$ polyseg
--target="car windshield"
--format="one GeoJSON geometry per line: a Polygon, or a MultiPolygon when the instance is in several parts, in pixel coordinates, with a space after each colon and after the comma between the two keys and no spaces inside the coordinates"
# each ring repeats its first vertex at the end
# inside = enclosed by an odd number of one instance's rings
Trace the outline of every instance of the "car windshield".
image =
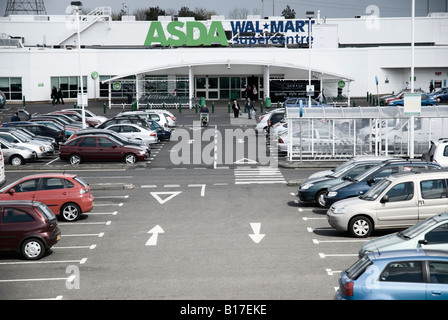
{"type": "Polygon", "coordinates": [[[399,231],[399,236],[408,239],[412,238],[419,234],[424,230],[429,228],[434,225],[438,223],[438,221],[433,217],[431,217],[418,223],[407,229],[400,232],[399,231]]]}
{"type": "Polygon", "coordinates": [[[23,180],[22,179],[18,179],[20,180],[17,180],[7,185],[1,189],[0,188],[0,193],[4,193],[5,191],[9,189],[14,185],[19,182],[23,180]]]}
{"type": "Polygon", "coordinates": [[[367,191],[363,196],[360,196],[361,199],[366,200],[372,201],[376,199],[391,183],[391,181],[387,179],[384,179],[367,191]]]}
{"type": "Polygon", "coordinates": [[[346,274],[350,279],[355,280],[361,275],[362,275],[367,268],[368,266],[372,265],[372,261],[370,260],[368,256],[364,256],[356,262],[350,267],[346,270],[346,274]]]}
{"type": "Polygon", "coordinates": [[[54,213],[44,204],[43,203],[38,206],[37,207],[37,208],[42,214],[43,215],[47,218],[47,220],[51,221],[56,219],[56,217],[54,213]]]}
{"type": "Polygon", "coordinates": [[[352,160],[349,160],[341,164],[332,170],[335,173],[341,171],[339,170],[343,170],[349,166],[353,163],[354,163],[354,159],[350,159],[352,160]]]}
{"type": "Polygon", "coordinates": [[[338,171],[336,171],[332,174],[328,176],[331,177],[337,178],[345,174],[355,167],[356,165],[356,163],[352,162],[340,170],[338,171]]]}
{"type": "Polygon", "coordinates": [[[380,168],[383,165],[377,165],[372,167],[362,174],[361,174],[358,176],[356,178],[357,181],[361,181],[368,177],[371,174],[380,168]]]}

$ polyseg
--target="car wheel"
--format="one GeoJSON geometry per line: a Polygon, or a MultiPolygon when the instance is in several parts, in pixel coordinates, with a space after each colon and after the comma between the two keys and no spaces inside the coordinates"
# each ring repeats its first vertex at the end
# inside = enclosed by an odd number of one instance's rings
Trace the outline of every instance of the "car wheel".
{"type": "Polygon", "coordinates": [[[15,155],[10,158],[10,164],[14,166],[19,166],[24,164],[24,160],[21,156],[17,155],[15,155]]]}
{"type": "Polygon", "coordinates": [[[74,165],[81,164],[82,162],[82,157],[78,154],[73,154],[69,156],[69,160],[70,164],[74,165]]]}
{"type": "Polygon", "coordinates": [[[135,154],[129,153],[130,154],[126,154],[124,159],[125,163],[130,164],[135,164],[137,161],[137,156],[135,154]]]}
{"type": "Polygon", "coordinates": [[[321,207],[325,207],[325,201],[324,197],[327,192],[327,190],[323,190],[319,191],[316,195],[316,199],[315,199],[317,204],[321,207]]]}
{"type": "Polygon", "coordinates": [[[41,240],[33,239],[28,239],[22,244],[21,251],[21,252],[24,258],[28,260],[37,260],[41,258],[45,253],[45,248],[42,241],[41,240]]]}
{"type": "Polygon", "coordinates": [[[72,222],[78,220],[78,219],[81,214],[81,210],[79,206],[77,204],[73,203],[67,203],[62,206],[60,210],[60,214],[63,220],[72,222]]]}
{"type": "Polygon", "coordinates": [[[350,221],[349,226],[349,231],[352,236],[359,238],[361,238],[369,236],[372,231],[373,227],[373,225],[370,219],[364,216],[357,216],[359,217],[355,217],[350,221]]]}

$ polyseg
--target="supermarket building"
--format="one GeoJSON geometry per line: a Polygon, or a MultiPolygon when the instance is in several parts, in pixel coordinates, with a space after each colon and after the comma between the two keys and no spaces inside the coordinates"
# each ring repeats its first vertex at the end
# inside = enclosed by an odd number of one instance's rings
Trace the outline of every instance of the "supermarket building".
{"type": "MultiPolygon", "coordinates": [[[[78,22],[75,14],[57,15],[14,15],[0,18],[0,89],[9,101],[49,101],[52,87],[61,88],[65,98],[76,100],[80,87],[80,74],[83,74],[83,90],[90,99],[103,99],[111,104],[119,100],[137,99],[141,103],[147,95],[173,95],[186,98],[191,103],[192,99],[202,97],[212,101],[226,101],[244,98],[246,85],[254,85],[258,88],[257,99],[270,98],[274,103],[292,95],[305,95],[306,86],[311,78],[315,96],[323,89],[327,97],[335,97],[341,93],[346,97],[365,97],[367,92],[382,94],[400,91],[411,78],[411,18],[386,18],[367,16],[339,19],[326,19],[318,11],[314,19],[250,16],[242,20],[229,20],[222,16],[214,16],[208,21],[196,21],[190,18],[159,17],[159,21],[137,21],[131,16],[124,16],[121,21],[111,21],[111,8],[101,7],[79,18],[79,31],[81,50],[77,49],[78,33],[78,22]]],[[[432,13],[425,17],[415,17],[414,86],[427,92],[431,81],[436,88],[446,86],[448,75],[448,13],[432,13]]]]}

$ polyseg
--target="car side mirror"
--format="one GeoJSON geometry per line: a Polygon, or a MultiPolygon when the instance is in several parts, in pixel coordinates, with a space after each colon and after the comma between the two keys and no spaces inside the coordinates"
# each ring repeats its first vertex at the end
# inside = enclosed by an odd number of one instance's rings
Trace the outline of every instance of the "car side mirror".
{"type": "Polygon", "coordinates": [[[428,243],[429,242],[425,239],[422,239],[417,242],[420,244],[422,244],[427,245],[428,243]]]}
{"type": "Polygon", "coordinates": [[[15,189],[12,188],[8,190],[8,193],[12,195],[15,193],[15,189]]]}
{"type": "Polygon", "coordinates": [[[375,179],[374,178],[370,178],[366,180],[366,183],[370,186],[375,183],[375,179]]]}
{"type": "Polygon", "coordinates": [[[384,195],[380,201],[380,203],[384,203],[389,202],[389,196],[388,195],[384,195]]]}

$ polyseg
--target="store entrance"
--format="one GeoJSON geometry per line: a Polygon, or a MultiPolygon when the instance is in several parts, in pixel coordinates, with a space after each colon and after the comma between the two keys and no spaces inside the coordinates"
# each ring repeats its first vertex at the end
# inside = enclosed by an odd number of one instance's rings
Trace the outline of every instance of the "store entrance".
{"type": "Polygon", "coordinates": [[[258,93],[254,94],[253,98],[255,101],[259,99],[259,94],[260,90],[259,85],[259,77],[253,76],[249,76],[251,77],[247,77],[247,83],[250,89],[253,90],[254,86],[255,86],[257,92],[258,93]]]}

